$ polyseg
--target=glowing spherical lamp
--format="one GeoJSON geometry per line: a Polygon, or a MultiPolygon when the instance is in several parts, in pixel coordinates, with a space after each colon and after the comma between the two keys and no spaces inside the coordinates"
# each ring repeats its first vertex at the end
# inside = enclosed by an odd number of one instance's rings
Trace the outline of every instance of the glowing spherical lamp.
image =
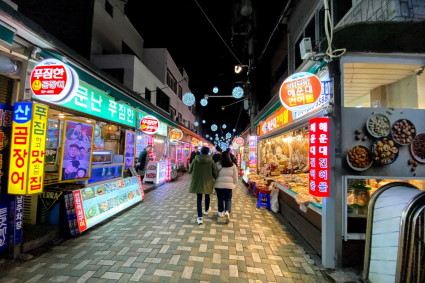
{"type": "Polygon", "coordinates": [[[243,89],[240,87],[239,86],[235,87],[232,91],[232,96],[237,99],[239,99],[243,97],[244,93],[243,89]]]}
{"type": "Polygon", "coordinates": [[[219,90],[218,87],[214,87],[213,89],[213,93],[217,94],[219,90]]]}
{"type": "Polygon", "coordinates": [[[208,100],[204,98],[200,100],[200,104],[203,106],[206,106],[208,104],[208,100]]]}
{"type": "Polygon", "coordinates": [[[204,120],[202,120],[202,123],[205,124],[207,122],[204,120]]]}
{"type": "Polygon", "coordinates": [[[233,132],[236,132],[236,129],[233,129],[233,132]]]}
{"type": "Polygon", "coordinates": [[[231,133],[226,133],[226,137],[227,139],[231,138],[231,133]]]}
{"type": "Polygon", "coordinates": [[[188,106],[192,106],[195,102],[195,97],[193,93],[188,92],[183,95],[183,103],[188,106]]]}
{"type": "Polygon", "coordinates": [[[222,126],[223,129],[226,129],[227,127],[226,123],[225,125],[224,123],[222,126]]]}
{"type": "Polygon", "coordinates": [[[207,133],[206,137],[208,138],[209,136],[207,133]]]}
{"type": "Polygon", "coordinates": [[[198,121],[194,122],[194,126],[198,126],[200,124],[197,122],[198,121]]]}
{"type": "Polygon", "coordinates": [[[211,126],[211,130],[213,131],[217,131],[218,127],[216,124],[214,124],[211,126]]]}

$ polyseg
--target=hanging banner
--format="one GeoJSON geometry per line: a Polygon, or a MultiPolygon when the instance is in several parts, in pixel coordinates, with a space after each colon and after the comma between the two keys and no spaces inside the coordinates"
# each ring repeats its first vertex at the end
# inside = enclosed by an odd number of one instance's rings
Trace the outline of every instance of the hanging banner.
{"type": "Polygon", "coordinates": [[[285,80],[282,84],[280,88],[279,93],[280,100],[283,106],[287,109],[293,111],[301,111],[306,110],[312,107],[319,98],[322,90],[321,83],[318,77],[311,73],[305,72],[301,72],[292,75],[285,80]]]}
{"type": "Polygon", "coordinates": [[[148,115],[148,116],[143,117],[140,121],[140,130],[147,134],[152,134],[156,133],[159,127],[159,121],[156,117],[148,115]]]}
{"type": "Polygon", "coordinates": [[[257,136],[249,136],[248,139],[249,157],[249,168],[256,170],[257,168],[257,136]]]}
{"type": "Polygon", "coordinates": [[[170,130],[169,135],[169,139],[172,140],[181,140],[183,137],[183,133],[180,129],[174,128],[170,130]]]}
{"type": "Polygon", "coordinates": [[[309,168],[309,191],[311,195],[322,197],[330,197],[330,145],[329,141],[330,133],[330,123],[329,118],[322,117],[320,118],[316,118],[309,121],[309,168]]]}

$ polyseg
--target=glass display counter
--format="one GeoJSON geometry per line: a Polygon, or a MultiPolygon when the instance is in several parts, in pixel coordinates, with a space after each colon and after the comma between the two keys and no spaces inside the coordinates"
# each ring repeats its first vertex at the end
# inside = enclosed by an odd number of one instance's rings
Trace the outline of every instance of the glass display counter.
{"type": "Polygon", "coordinates": [[[167,162],[165,161],[158,161],[154,162],[149,162],[146,168],[144,177],[143,181],[146,182],[151,182],[155,184],[157,184],[162,183],[166,181],[167,174],[167,162]]]}

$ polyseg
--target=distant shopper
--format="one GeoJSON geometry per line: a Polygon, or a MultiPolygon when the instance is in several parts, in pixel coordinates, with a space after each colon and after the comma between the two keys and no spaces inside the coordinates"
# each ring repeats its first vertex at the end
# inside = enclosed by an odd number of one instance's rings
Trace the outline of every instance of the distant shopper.
{"type": "Polygon", "coordinates": [[[192,173],[190,186],[189,193],[197,193],[197,213],[198,215],[197,222],[199,225],[203,223],[203,214],[208,215],[209,211],[210,201],[210,194],[213,192],[214,180],[217,176],[217,167],[210,156],[208,156],[209,152],[209,147],[202,147],[200,155],[196,155],[193,161],[190,166],[189,173],[192,173]],[[204,194],[205,196],[205,210],[206,211],[202,212],[202,200],[204,194]]]}
{"type": "Polygon", "coordinates": [[[222,149],[218,146],[216,146],[215,149],[216,149],[216,153],[214,154],[212,158],[213,158],[214,163],[217,163],[219,160],[220,162],[220,160],[222,153],[222,149]]]}
{"type": "Polygon", "coordinates": [[[197,155],[199,154],[199,151],[197,146],[195,146],[193,151],[191,152],[190,159],[190,164],[192,163],[196,156],[197,155]]]}
{"type": "Polygon", "coordinates": [[[149,162],[149,153],[152,149],[152,145],[148,145],[145,149],[143,149],[138,158],[138,162],[136,166],[137,171],[139,175],[140,175],[143,180],[144,176],[148,162],[149,162]]]}
{"type": "Polygon", "coordinates": [[[222,152],[221,158],[219,162],[217,162],[218,176],[214,183],[214,187],[217,193],[218,205],[218,217],[225,217],[226,223],[229,223],[231,210],[232,193],[238,181],[238,173],[237,166],[232,162],[229,151],[222,152]]]}
{"type": "Polygon", "coordinates": [[[233,163],[237,166],[237,160],[235,156],[235,154],[234,156],[231,152],[231,150],[232,149],[228,148],[227,147],[226,152],[229,152],[230,157],[233,163]]]}

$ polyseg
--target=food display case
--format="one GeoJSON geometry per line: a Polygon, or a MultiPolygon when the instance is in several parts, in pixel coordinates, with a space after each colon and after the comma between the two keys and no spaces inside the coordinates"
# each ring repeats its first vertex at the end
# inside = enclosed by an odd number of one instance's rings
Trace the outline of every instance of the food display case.
{"type": "Polygon", "coordinates": [[[143,182],[151,182],[155,184],[157,184],[165,182],[167,177],[167,170],[168,170],[166,161],[159,161],[155,162],[149,162],[145,171],[143,182]]]}
{"type": "Polygon", "coordinates": [[[69,191],[65,193],[65,207],[69,230],[72,235],[77,235],[114,215],[119,212],[143,200],[144,194],[141,181],[139,176],[135,177],[130,177],[77,190],[69,191]]]}
{"type": "Polygon", "coordinates": [[[93,155],[92,164],[95,165],[112,163],[113,161],[113,151],[111,150],[94,150],[92,154],[93,155]]]}

